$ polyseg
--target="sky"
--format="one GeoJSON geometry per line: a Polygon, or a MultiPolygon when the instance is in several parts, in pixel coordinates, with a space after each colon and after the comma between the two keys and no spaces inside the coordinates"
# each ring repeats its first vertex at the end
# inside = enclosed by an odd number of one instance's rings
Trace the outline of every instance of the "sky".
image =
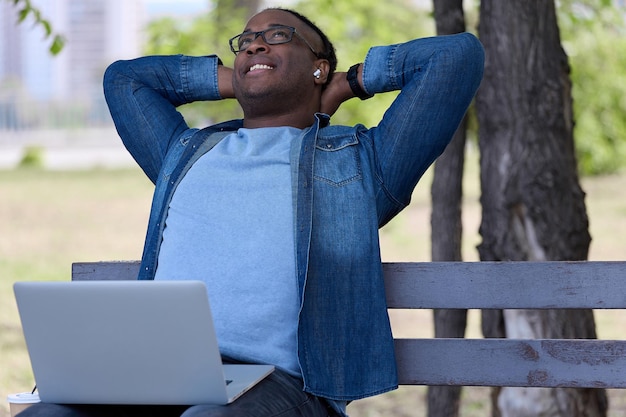
{"type": "Polygon", "coordinates": [[[144,0],[149,16],[156,16],[165,14],[174,15],[186,15],[200,13],[209,9],[209,0],[144,0]]]}

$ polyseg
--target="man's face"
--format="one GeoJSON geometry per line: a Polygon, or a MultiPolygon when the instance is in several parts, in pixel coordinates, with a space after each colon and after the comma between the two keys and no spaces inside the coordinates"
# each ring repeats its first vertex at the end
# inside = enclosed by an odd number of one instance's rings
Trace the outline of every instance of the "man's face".
{"type": "MultiPolygon", "coordinates": [[[[289,96],[294,96],[306,97],[315,86],[313,72],[315,71],[317,58],[311,48],[319,51],[321,47],[321,40],[317,34],[295,16],[288,12],[280,10],[266,10],[252,17],[243,32],[259,32],[277,25],[294,27],[297,32],[289,43],[271,45],[266,43],[261,36],[256,37],[245,49],[237,54],[234,65],[233,86],[237,100],[244,101],[251,99],[282,100],[289,96]],[[307,45],[300,37],[301,35],[311,46],[307,45]]],[[[267,102],[268,107],[275,103],[267,102]]]]}

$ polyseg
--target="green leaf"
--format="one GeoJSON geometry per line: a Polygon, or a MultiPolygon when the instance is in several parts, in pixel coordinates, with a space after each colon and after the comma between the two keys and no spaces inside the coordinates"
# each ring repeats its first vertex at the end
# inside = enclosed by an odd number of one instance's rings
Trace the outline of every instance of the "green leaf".
{"type": "Polygon", "coordinates": [[[31,11],[33,9],[27,8],[23,8],[25,9],[21,9],[18,13],[18,22],[20,23],[24,21],[27,17],[31,11]]]}
{"type": "Polygon", "coordinates": [[[49,49],[50,53],[54,55],[56,55],[61,52],[65,44],[65,39],[60,35],[55,35],[54,39],[49,49]]]}
{"type": "Polygon", "coordinates": [[[50,22],[46,20],[42,19],[41,21],[40,19],[40,23],[44,28],[45,32],[45,36],[46,38],[50,36],[52,32],[52,30],[50,22]]]}

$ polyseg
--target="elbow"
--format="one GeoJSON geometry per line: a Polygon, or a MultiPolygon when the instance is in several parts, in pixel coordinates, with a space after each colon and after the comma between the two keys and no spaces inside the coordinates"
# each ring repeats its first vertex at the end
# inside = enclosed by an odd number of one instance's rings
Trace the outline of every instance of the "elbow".
{"type": "Polygon", "coordinates": [[[458,61],[456,63],[458,70],[468,74],[469,77],[468,82],[470,82],[476,91],[482,80],[484,72],[485,58],[485,52],[482,44],[476,36],[470,33],[466,32],[455,36],[459,36],[459,41],[457,45],[457,51],[454,55],[456,56],[458,61]]]}
{"type": "Polygon", "coordinates": [[[108,66],[105,70],[103,77],[103,85],[105,96],[115,88],[123,78],[127,78],[126,75],[129,69],[129,65],[128,61],[119,60],[114,62],[108,66]]]}
{"type": "Polygon", "coordinates": [[[465,32],[457,34],[438,36],[442,43],[437,53],[432,55],[432,59],[437,69],[440,84],[449,89],[448,95],[454,99],[456,103],[464,102],[467,107],[480,86],[484,72],[485,55],[483,46],[476,36],[470,33],[465,32]]]}

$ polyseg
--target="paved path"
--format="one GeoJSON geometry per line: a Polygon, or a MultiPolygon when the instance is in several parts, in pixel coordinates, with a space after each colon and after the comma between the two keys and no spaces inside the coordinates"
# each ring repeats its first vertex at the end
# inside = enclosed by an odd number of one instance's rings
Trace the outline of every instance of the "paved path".
{"type": "MultiPolygon", "coordinates": [[[[116,148],[110,147],[90,147],[86,148],[68,147],[56,147],[46,148],[44,145],[44,168],[57,170],[70,169],[109,168],[120,168],[131,167],[135,164],[128,152],[121,146],[116,148]]],[[[0,169],[10,169],[14,168],[18,165],[24,154],[24,148],[14,147],[0,147],[0,169]]]]}
{"type": "Polygon", "coordinates": [[[81,169],[101,167],[106,168],[117,168],[134,166],[134,162],[122,144],[117,134],[113,128],[102,128],[98,129],[29,131],[0,131],[0,169],[11,169],[18,165],[28,147],[39,147],[43,149],[45,167],[49,169],[81,169]]]}

